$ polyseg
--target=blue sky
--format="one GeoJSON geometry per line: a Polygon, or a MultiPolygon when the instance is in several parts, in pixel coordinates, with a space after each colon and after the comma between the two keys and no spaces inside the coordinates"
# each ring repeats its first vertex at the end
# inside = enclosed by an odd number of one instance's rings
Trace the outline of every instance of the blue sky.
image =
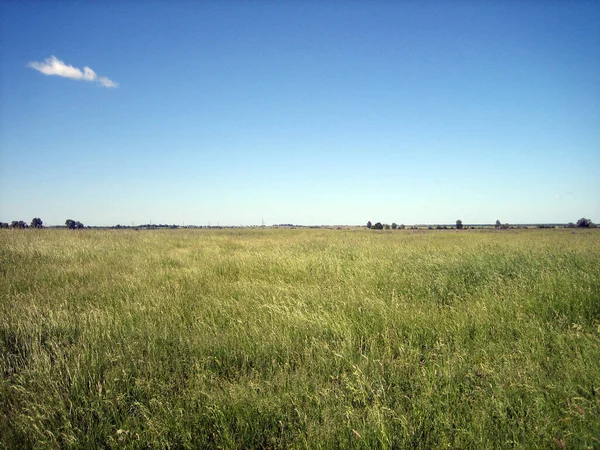
{"type": "Polygon", "coordinates": [[[241,225],[284,223],[311,224],[365,224],[368,220],[392,223],[494,223],[496,219],[510,223],[569,222],[584,217],[600,221],[600,2],[414,2],[274,2],[117,1],[113,2],[0,2],[0,221],[43,219],[46,224],[63,224],[67,217],[91,225],[159,223],[241,225]]]}

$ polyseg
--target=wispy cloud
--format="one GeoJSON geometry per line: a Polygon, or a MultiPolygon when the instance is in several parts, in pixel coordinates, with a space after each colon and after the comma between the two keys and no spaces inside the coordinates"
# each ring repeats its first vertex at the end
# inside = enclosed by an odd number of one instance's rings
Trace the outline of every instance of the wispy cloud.
{"type": "Polygon", "coordinates": [[[104,76],[98,76],[94,70],[86,66],[82,70],[73,66],[65,64],[65,63],[54,56],[49,57],[42,62],[30,62],[27,66],[47,75],[54,75],[77,80],[96,82],[108,88],[117,88],[119,84],[104,76]]]}

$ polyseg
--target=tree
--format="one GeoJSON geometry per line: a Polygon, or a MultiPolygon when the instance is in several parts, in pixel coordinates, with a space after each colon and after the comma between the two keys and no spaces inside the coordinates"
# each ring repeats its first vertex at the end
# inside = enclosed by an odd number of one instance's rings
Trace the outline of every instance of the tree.
{"type": "Polygon", "coordinates": [[[390,229],[390,225],[386,224],[385,223],[384,227],[387,231],[388,230],[390,229]]]}
{"type": "Polygon", "coordinates": [[[73,219],[67,219],[65,223],[66,227],[69,229],[80,229],[84,228],[84,226],[81,222],[72,220],[73,219]]]}
{"type": "Polygon", "coordinates": [[[576,226],[573,222],[569,222],[566,227],[569,228],[576,228],[576,226]]]}
{"type": "Polygon", "coordinates": [[[457,220],[456,223],[456,229],[463,229],[463,225],[461,220],[457,220]]]}
{"type": "Polygon", "coordinates": [[[11,226],[13,228],[19,228],[21,229],[28,228],[28,225],[23,221],[12,221],[11,226]]]}
{"type": "Polygon", "coordinates": [[[391,228],[395,230],[396,228],[397,230],[397,225],[394,221],[394,223],[392,223],[391,228]]]}
{"type": "Polygon", "coordinates": [[[30,227],[35,228],[43,228],[43,221],[39,218],[34,218],[31,222],[30,227]]]}
{"type": "Polygon", "coordinates": [[[376,224],[372,226],[372,229],[381,230],[383,229],[383,225],[379,222],[376,223],[376,224]]]}
{"type": "Polygon", "coordinates": [[[501,228],[502,224],[501,224],[500,220],[496,220],[495,227],[496,228],[501,228]]]}
{"type": "Polygon", "coordinates": [[[372,225],[371,221],[368,221],[367,224],[367,228],[369,228],[369,230],[372,226],[372,225]]]}
{"type": "Polygon", "coordinates": [[[582,218],[576,222],[577,227],[584,228],[588,228],[593,227],[593,224],[591,220],[590,219],[582,218]]]}

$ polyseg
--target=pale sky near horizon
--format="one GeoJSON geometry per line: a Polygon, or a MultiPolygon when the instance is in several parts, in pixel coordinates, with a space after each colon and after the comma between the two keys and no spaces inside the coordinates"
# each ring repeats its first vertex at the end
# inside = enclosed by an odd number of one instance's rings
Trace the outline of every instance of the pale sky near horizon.
{"type": "Polygon", "coordinates": [[[159,223],[241,225],[289,223],[305,225],[387,223],[495,223],[564,223],[586,217],[600,223],[600,2],[568,1],[533,2],[413,1],[342,2],[136,1],[116,2],[0,2],[0,222],[41,217],[46,224],[64,224],[67,217],[91,225],[159,223]]]}

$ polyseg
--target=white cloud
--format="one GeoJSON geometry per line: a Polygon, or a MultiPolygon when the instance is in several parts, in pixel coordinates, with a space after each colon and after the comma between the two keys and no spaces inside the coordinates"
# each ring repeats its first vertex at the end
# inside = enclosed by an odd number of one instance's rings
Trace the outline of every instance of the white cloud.
{"type": "Polygon", "coordinates": [[[104,76],[99,77],[94,70],[86,66],[82,70],[73,66],[65,64],[65,63],[54,56],[51,57],[44,60],[44,62],[30,62],[27,66],[47,75],[55,75],[72,79],[96,82],[108,88],[117,88],[119,84],[104,76]]]}
{"type": "Polygon", "coordinates": [[[111,88],[116,88],[118,87],[118,83],[114,82],[106,77],[99,77],[97,80],[98,82],[106,87],[111,88]]]}
{"type": "Polygon", "coordinates": [[[87,81],[91,81],[95,80],[97,76],[95,72],[90,68],[86,66],[83,70],[83,79],[87,81]]]}

